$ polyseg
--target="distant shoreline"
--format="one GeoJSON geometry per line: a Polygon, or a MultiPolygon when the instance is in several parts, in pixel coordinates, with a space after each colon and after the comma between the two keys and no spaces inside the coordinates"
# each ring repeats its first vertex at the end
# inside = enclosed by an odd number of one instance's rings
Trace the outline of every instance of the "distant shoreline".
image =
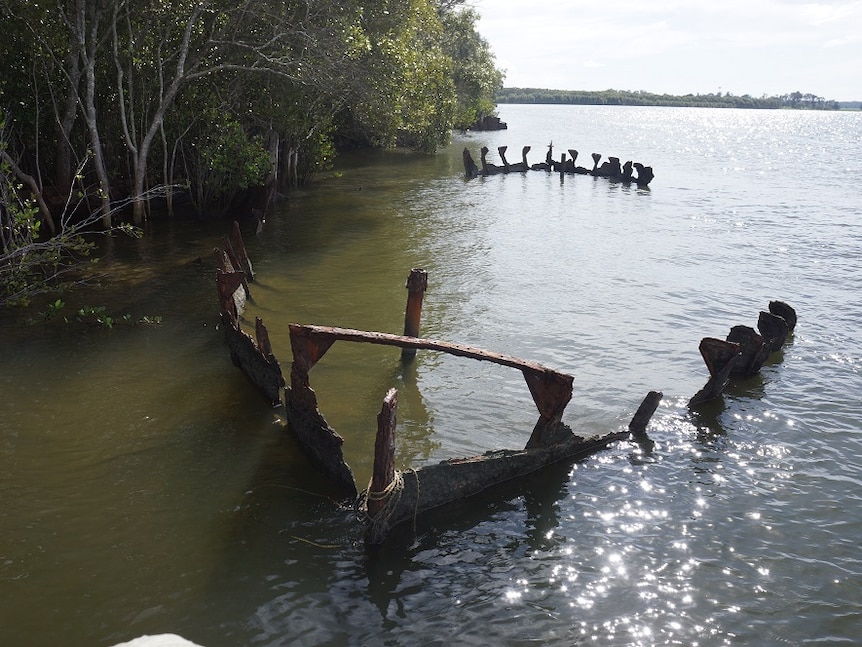
{"type": "Polygon", "coordinates": [[[815,110],[862,110],[862,101],[843,101],[827,100],[810,93],[794,92],[779,96],[755,98],[749,95],[736,96],[729,93],[721,93],[676,95],[658,94],[641,91],[623,91],[613,90],[599,91],[563,90],[528,88],[501,88],[496,95],[496,103],[501,104],[550,104],[694,107],[761,109],[792,109],[815,110]]]}

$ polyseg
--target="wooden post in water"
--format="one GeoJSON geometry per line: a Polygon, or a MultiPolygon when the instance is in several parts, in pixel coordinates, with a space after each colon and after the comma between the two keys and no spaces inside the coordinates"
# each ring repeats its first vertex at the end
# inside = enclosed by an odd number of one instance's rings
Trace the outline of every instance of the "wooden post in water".
{"type": "Polygon", "coordinates": [[[562,155],[561,153],[560,170],[560,179],[563,180],[565,176],[566,160],[566,155],[564,152],[562,155]]]}
{"type": "Polygon", "coordinates": [[[386,493],[387,488],[391,485],[395,477],[395,437],[397,398],[397,390],[393,388],[388,391],[383,401],[382,407],[377,418],[378,427],[375,442],[375,448],[373,472],[367,495],[367,514],[371,521],[369,529],[369,543],[380,543],[390,528],[384,519],[377,520],[377,517],[386,506],[391,493],[386,493]]]}
{"type": "Polygon", "coordinates": [[[243,272],[242,286],[244,290],[246,299],[250,299],[251,297],[250,291],[247,278],[248,275],[244,272],[230,240],[227,235],[223,235],[224,252],[229,260],[231,265],[237,272],[243,272]]]}
{"type": "MultiPolygon", "coordinates": [[[[410,273],[405,286],[408,291],[408,297],[405,315],[404,336],[418,337],[424,293],[427,289],[427,271],[415,267],[410,273]]],[[[408,361],[414,358],[416,354],[416,348],[402,348],[402,360],[408,361]]]]}
{"type": "Polygon", "coordinates": [[[651,418],[664,395],[660,392],[654,391],[650,391],[644,399],[629,424],[629,431],[633,434],[645,434],[647,426],[651,418]]]}
{"type": "Polygon", "coordinates": [[[254,272],[243,240],[238,222],[234,220],[232,233],[233,235],[233,241],[236,248],[237,256],[240,266],[238,269],[246,273],[249,281],[254,281],[254,272]]]}
{"type": "Polygon", "coordinates": [[[642,402],[631,421],[628,428],[634,440],[639,443],[643,450],[650,453],[654,448],[655,442],[650,439],[646,431],[648,425],[663,396],[662,392],[650,391],[642,402]]]}

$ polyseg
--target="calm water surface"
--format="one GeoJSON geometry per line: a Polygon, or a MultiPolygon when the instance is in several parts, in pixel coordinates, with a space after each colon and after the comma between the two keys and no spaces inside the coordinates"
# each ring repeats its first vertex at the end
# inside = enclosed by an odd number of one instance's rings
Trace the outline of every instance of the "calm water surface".
{"type": "MultiPolygon", "coordinates": [[[[6,402],[0,422],[0,624],[4,645],[107,645],[147,633],[174,632],[207,646],[433,644],[763,645],[855,644],[862,621],[862,443],[860,293],[862,113],[528,106],[501,106],[509,131],[458,136],[450,148],[431,158],[395,152],[343,156],[335,173],[280,207],[258,237],[246,222],[246,242],[258,273],[246,319],[262,316],[285,371],[290,360],[288,322],[312,323],[401,332],[409,268],[424,267],[429,274],[421,334],[540,361],[575,376],[575,394],[564,419],[579,434],[605,433],[625,426],[647,390],[661,390],[665,397],[651,424],[652,453],[625,442],[576,465],[559,465],[520,484],[418,520],[376,552],[366,552],[354,517],[299,453],[281,421],[231,364],[217,324],[212,253],[228,226],[156,223],[144,241],[114,241],[104,252],[110,278],[66,306],[105,305],[115,314],[162,316],[163,324],[88,328],[56,321],[20,332],[10,319],[0,324],[0,383],[6,402]],[[721,399],[694,413],[684,405],[708,376],[696,347],[703,336],[723,337],[736,324],[752,325],[772,298],[795,306],[801,320],[792,339],[756,377],[733,385],[721,399]],[[573,147],[584,165],[593,151],[651,164],[657,176],[648,190],[591,178],[532,173],[463,181],[460,150],[508,145],[510,162],[531,144],[530,161],[539,161],[552,140],[557,155],[573,147]]],[[[396,350],[336,344],[310,375],[326,417],[345,438],[345,453],[362,488],[370,476],[375,417],[387,388],[399,388],[398,456],[401,468],[525,443],[537,415],[522,377],[511,369],[423,352],[404,370],[396,350]]]]}

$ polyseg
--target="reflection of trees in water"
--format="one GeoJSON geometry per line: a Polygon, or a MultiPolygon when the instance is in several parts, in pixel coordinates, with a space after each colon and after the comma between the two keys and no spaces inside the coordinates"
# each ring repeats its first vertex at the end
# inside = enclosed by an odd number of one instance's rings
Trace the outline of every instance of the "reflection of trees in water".
{"type": "Polygon", "coordinates": [[[404,468],[417,467],[428,461],[433,452],[440,447],[440,441],[434,439],[433,414],[429,412],[419,387],[417,377],[420,358],[402,361],[394,373],[393,383],[398,392],[398,405],[396,435],[396,464],[404,468]]]}

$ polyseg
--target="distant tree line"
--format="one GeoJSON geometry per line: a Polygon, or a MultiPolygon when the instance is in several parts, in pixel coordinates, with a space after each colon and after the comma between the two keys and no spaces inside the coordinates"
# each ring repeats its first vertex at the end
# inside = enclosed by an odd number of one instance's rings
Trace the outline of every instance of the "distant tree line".
{"type": "Polygon", "coordinates": [[[527,88],[502,88],[497,93],[496,99],[498,103],[605,105],[695,107],[762,109],[792,108],[797,109],[838,110],[842,107],[837,101],[825,99],[809,93],[795,92],[779,96],[755,98],[749,95],[736,96],[729,93],[692,94],[680,95],[657,94],[641,91],[620,91],[611,89],[603,91],[570,91],[527,88]]]}

